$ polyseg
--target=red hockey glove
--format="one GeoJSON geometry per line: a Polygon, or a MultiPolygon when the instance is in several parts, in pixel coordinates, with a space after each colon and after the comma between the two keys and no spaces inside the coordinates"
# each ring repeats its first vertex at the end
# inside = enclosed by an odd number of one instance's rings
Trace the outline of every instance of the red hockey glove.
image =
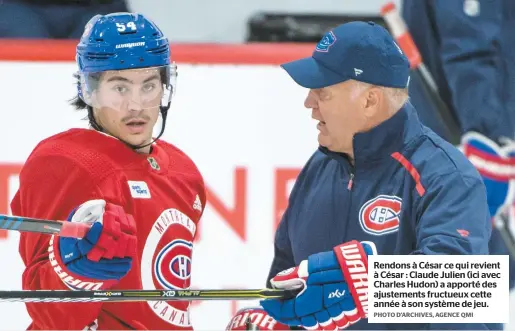
{"type": "Polygon", "coordinates": [[[125,213],[122,207],[100,200],[92,200],[83,204],[72,212],[68,220],[72,222],[94,223],[83,239],[66,238],[60,237],[58,250],[60,259],[65,268],[77,275],[96,280],[119,280],[128,273],[132,265],[132,258],[136,256],[137,248],[136,225],[132,216],[125,213]]]}
{"type": "Polygon", "coordinates": [[[258,307],[250,307],[239,310],[226,327],[226,331],[239,330],[290,330],[290,328],[286,325],[278,322],[273,318],[266,313],[262,308],[258,307]]]}

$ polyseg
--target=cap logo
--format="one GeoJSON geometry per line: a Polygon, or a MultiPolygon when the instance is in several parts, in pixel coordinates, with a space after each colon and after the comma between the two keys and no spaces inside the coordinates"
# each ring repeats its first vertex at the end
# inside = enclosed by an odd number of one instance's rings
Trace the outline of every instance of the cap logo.
{"type": "Polygon", "coordinates": [[[336,42],[336,38],[333,32],[329,30],[329,32],[324,35],[324,36],[317,45],[315,50],[319,52],[328,52],[330,47],[336,42]]]}

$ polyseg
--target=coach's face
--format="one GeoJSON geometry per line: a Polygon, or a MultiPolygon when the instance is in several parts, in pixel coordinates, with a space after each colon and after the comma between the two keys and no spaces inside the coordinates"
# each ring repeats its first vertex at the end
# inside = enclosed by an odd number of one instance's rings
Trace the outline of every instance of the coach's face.
{"type": "Polygon", "coordinates": [[[319,131],[318,140],[319,144],[327,148],[332,151],[346,153],[353,157],[353,151],[352,142],[354,134],[360,131],[366,126],[367,116],[363,110],[364,106],[364,94],[367,91],[358,87],[355,81],[350,80],[345,82],[323,88],[310,90],[304,104],[306,108],[312,109],[312,118],[319,121],[317,127],[319,131]]]}

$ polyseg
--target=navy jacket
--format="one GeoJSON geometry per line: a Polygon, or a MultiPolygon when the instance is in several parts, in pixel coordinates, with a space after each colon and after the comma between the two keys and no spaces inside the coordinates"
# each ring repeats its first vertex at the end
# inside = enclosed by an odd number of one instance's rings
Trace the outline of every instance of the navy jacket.
{"type": "MultiPolygon", "coordinates": [[[[425,63],[434,78],[443,99],[453,112],[461,125],[462,133],[474,130],[494,140],[502,136],[515,139],[515,0],[481,0],[463,1],[441,0],[403,0],[402,14],[425,63]]],[[[410,94],[411,102],[418,111],[421,121],[441,136],[445,138],[445,131],[435,115],[437,110],[431,108],[421,91],[420,83],[415,75],[410,83],[410,94]]],[[[492,235],[490,250],[492,254],[509,254],[499,232],[494,228],[492,235]]],[[[515,262],[512,256],[510,260],[510,288],[515,287],[515,262]]]]}
{"type": "MultiPolygon", "coordinates": [[[[489,253],[488,243],[491,233],[491,225],[486,196],[486,189],[478,172],[460,151],[421,124],[413,107],[408,103],[391,118],[368,132],[357,134],[354,139],[355,164],[351,166],[345,154],[331,152],[321,147],[311,157],[301,172],[290,195],[289,204],[277,229],[275,241],[275,252],[268,280],[282,270],[295,266],[312,254],[331,250],[334,246],[352,240],[375,242],[379,254],[431,254],[480,255],[489,253]]],[[[348,329],[418,329],[423,328],[446,329],[489,329],[486,325],[435,324],[431,325],[403,324],[370,324],[363,319],[348,329]]],[[[502,329],[502,325],[496,325],[496,329],[502,329]]]]}

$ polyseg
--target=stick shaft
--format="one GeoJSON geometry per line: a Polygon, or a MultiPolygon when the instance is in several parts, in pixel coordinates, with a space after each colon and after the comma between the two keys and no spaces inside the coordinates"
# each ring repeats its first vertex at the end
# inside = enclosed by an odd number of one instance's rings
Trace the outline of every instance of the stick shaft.
{"type": "Polygon", "coordinates": [[[0,229],[3,229],[13,231],[38,233],[58,235],[64,237],[83,238],[89,229],[91,225],[83,223],[56,221],[25,217],[5,215],[0,214],[0,229]]]}
{"type": "Polygon", "coordinates": [[[247,300],[276,298],[281,299],[290,298],[296,295],[296,291],[272,289],[238,289],[230,290],[224,289],[220,290],[210,289],[205,290],[149,290],[91,291],[46,290],[28,291],[30,290],[14,291],[0,291],[0,302],[104,302],[102,301],[117,302],[152,301],[181,301],[204,300],[247,300]]]}

